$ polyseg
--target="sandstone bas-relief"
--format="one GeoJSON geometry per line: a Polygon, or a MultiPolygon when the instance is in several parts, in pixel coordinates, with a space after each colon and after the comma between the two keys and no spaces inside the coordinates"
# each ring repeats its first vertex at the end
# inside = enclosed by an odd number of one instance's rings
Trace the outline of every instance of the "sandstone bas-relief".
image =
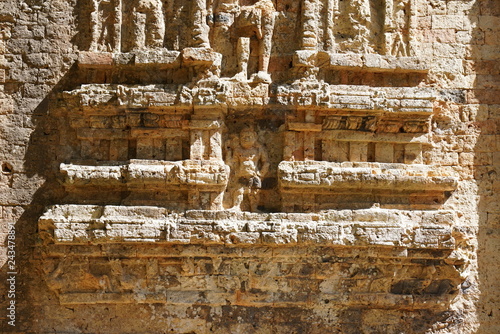
{"type": "Polygon", "coordinates": [[[124,26],[131,30],[127,32],[124,28],[125,37],[126,35],[130,38],[125,38],[124,42],[129,42],[128,47],[132,50],[148,49],[149,48],[162,47],[164,43],[165,25],[165,19],[163,15],[163,10],[162,1],[158,0],[137,0],[132,2],[130,7],[124,7],[125,13],[128,13],[128,17],[125,15],[125,24],[124,26]]]}
{"type": "Polygon", "coordinates": [[[92,2],[92,12],[90,21],[91,29],[91,40],[90,51],[103,52],[109,52],[121,50],[120,44],[121,28],[121,16],[120,5],[113,0],[96,0],[92,2]]]}
{"type": "MultiPolygon", "coordinates": [[[[172,86],[127,87],[120,85],[85,85],[67,95],[67,102],[78,110],[70,115],[70,125],[76,132],[79,150],[78,157],[72,162],[78,166],[77,160],[94,161],[100,163],[94,168],[101,171],[107,165],[117,165],[112,160],[142,159],[146,167],[148,160],[165,160],[176,161],[186,159],[195,164],[217,163],[231,171],[230,184],[235,185],[243,158],[240,141],[244,124],[257,124],[256,130],[261,139],[256,141],[258,156],[255,166],[260,173],[279,180],[278,165],[288,161],[321,161],[333,165],[343,163],[346,169],[364,171],[368,168],[374,174],[381,174],[379,182],[383,183],[385,177],[387,190],[396,184],[383,171],[395,170],[395,178],[416,180],[427,173],[426,154],[432,147],[429,137],[429,118],[432,111],[432,90],[416,88],[406,88],[393,91],[389,88],[376,89],[360,86],[340,86],[326,85],[316,92],[316,98],[298,100],[292,85],[280,85],[275,99],[284,105],[296,105],[294,114],[283,117],[260,111],[253,115],[236,109],[241,99],[231,96],[234,91],[234,83],[230,80],[222,83],[226,95],[220,95],[213,89],[203,88],[203,96],[199,98],[200,89],[185,90],[176,85],[172,86]],[[258,117],[273,117],[276,125],[272,130],[259,124],[258,117]],[[185,106],[196,103],[194,113],[188,109],[176,109],[176,102],[184,99],[185,106]],[[267,136],[282,144],[273,148],[260,140],[267,136]],[[200,105],[200,98],[209,101],[217,100],[217,104],[200,105]],[[266,158],[271,154],[273,159],[266,158]]],[[[423,186],[418,197],[404,199],[404,186],[398,199],[400,207],[433,205],[438,207],[446,198],[447,187],[435,192],[423,186]]],[[[86,166],[77,187],[67,184],[76,190],[92,183],[82,181],[92,177],[92,166],[86,166]]],[[[285,201],[276,201],[279,191],[282,195],[290,189],[290,185],[285,188],[275,190],[275,202],[266,209],[279,210],[285,201]]],[[[269,90],[258,90],[252,98],[261,97],[257,100],[246,100],[252,103],[268,99],[269,90]]],[[[452,170],[436,169],[434,178],[454,176],[452,170]]],[[[313,175],[325,173],[311,167],[311,186],[316,185],[313,175]]],[[[386,195],[379,194],[384,206],[394,205],[386,195]]],[[[295,183],[306,184],[297,174],[295,183]]],[[[219,198],[225,190],[220,188],[219,198]]],[[[152,205],[161,204],[151,200],[152,205]]],[[[417,194],[412,190],[411,197],[417,194]]]]}
{"type": "MultiPolygon", "coordinates": [[[[412,1],[384,1],[385,7],[368,0],[343,2],[303,0],[296,12],[298,39],[285,74],[278,75],[271,65],[279,20],[288,15],[273,1],[194,1],[183,9],[174,0],[167,3],[152,1],[99,2],[92,15],[96,18],[91,49],[80,52],[79,69],[95,79],[64,92],[52,109],[69,120],[65,130],[72,139],[72,149],[59,166],[67,197],[47,209],[39,223],[42,236],[51,245],[127,245],[138,243],[168,247],[182,245],[206,245],[226,247],[261,246],[277,248],[293,245],[301,251],[309,247],[347,247],[353,254],[368,249],[385,254],[379,280],[357,290],[339,278],[338,289],[346,294],[351,308],[395,309],[402,304],[421,310],[431,306],[440,312],[449,305],[462,279],[453,265],[461,263],[461,259],[450,255],[457,247],[452,226],[457,216],[441,207],[459,185],[453,168],[433,166],[429,154],[433,147],[430,132],[436,94],[434,89],[410,85],[338,84],[328,72],[353,71],[360,77],[380,73],[405,76],[415,73],[424,75],[428,68],[416,58],[409,35],[412,1]],[[191,37],[184,48],[174,48],[167,28],[182,9],[191,37]],[[158,71],[168,82],[142,82],[141,71],[158,71]],[[408,266],[394,274],[390,262],[402,260],[408,266]],[[433,271],[428,261],[442,264],[441,271],[433,271]]],[[[169,295],[183,290],[163,280],[156,257],[149,263],[135,262],[138,272],[147,271],[152,281],[122,279],[128,263],[96,263],[80,258],[74,263],[62,263],[47,269],[48,280],[64,306],[94,303],[179,303],[169,295]],[[75,272],[76,281],[70,283],[64,272],[75,272]],[[81,268],[88,268],[92,274],[88,277],[81,268]]],[[[333,297],[335,291],[324,288],[312,292],[321,299],[333,297]]],[[[273,303],[287,302],[278,290],[270,298],[273,303]]],[[[236,305],[247,302],[226,297],[236,305]]],[[[203,303],[201,297],[192,297],[193,303],[203,303]]],[[[200,289],[209,291],[210,281],[200,289]]],[[[219,263],[215,272],[225,272],[219,263]]]]}
{"type": "MultiPolygon", "coordinates": [[[[135,55],[135,64],[142,62],[140,51],[147,51],[150,58],[161,57],[168,49],[171,66],[176,66],[176,51],[184,51],[190,55],[183,60],[199,64],[221,66],[215,58],[222,56],[222,73],[231,73],[234,80],[249,80],[249,61],[252,69],[251,81],[272,82],[268,71],[272,50],[279,48],[272,41],[276,39],[275,28],[277,20],[282,24],[292,24],[297,27],[287,32],[296,35],[296,39],[290,41],[297,53],[293,63],[300,68],[316,68],[343,67],[384,69],[391,71],[396,69],[425,71],[424,60],[416,58],[416,47],[412,39],[411,20],[416,6],[411,0],[379,2],[374,0],[353,1],[315,0],[301,2],[298,9],[287,3],[285,10],[278,11],[272,1],[206,1],[198,0],[182,6],[173,1],[169,1],[162,5],[161,1],[137,1],[123,4],[118,0],[94,1],[90,14],[92,31],[89,52],[132,52],[131,56],[110,56],[116,65],[125,64],[135,55]],[[184,36],[172,33],[183,28],[189,27],[188,43],[182,49],[177,39],[184,36]],[[356,53],[360,55],[371,55],[365,60],[354,57],[356,53]],[[399,60],[393,57],[404,57],[399,60]]],[[[79,63],[92,66],[95,61],[83,54],[79,63]]]]}

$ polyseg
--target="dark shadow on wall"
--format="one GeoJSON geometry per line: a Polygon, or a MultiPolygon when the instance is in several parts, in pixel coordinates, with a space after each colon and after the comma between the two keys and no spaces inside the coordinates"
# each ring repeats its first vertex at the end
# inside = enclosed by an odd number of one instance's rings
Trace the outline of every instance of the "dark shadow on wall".
{"type": "MultiPolygon", "coordinates": [[[[15,267],[16,271],[15,280],[15,326],[8,325],[11,318],[5,319],[7,307],[12,299],[3,290],[7,277],[13,277],[7,261],[0,270],[1,291],[0,298],[1,311],[0,316],[0,333],[17,332],[38,333],[37,325],[42,319],[62,317],[56,307],[60,305],[57,297],[49,291],[44,280],[44,261],[46,257],[43,239],[38,230],[38,220],[47,206],[58,202],[66,195],[58,179],[59,165],[68,153],[61,150],[61,143],[66,130],[59,126],[66,121],[51,113],[50,106],[57,102],[60,94],[81,84],[83,77],[74,62],[46,95],[40,98],[38,104],[33,107],[28,103],[24,103],[22,97],[26,89],[27,83],[8,75],[6,83],[6,93],[16,99],[14,113],[25,115],[25,123],[34,127],[27,144],[24,157],[16,158],[25,162],[21,167],[12,166],[8,161],[2,164],[2,173],[12,179],[20,175],[19,179],[24,178],[28,185],[20,188],[18,194],[13,192],[12,206],[23,212],[15,223],[15,267]],[[41,186],[29,185],[30,179],[45,179],[41,186]],[[51,316],[51,310],[56,311],[51,316]],[[30,189],[37,189],[34,193],[30,189]]],[[[24,2],[10,2],[0,9],[0,16],[5,19],[2,10],[8,10],[14,26],[22,26],[30,15],[39,16],[39,21],[34,20],[33,30],[39,28],[57,32],[59,16],[55,9],[40,0],[29,0],[24,2]],[[43,6],[44,14],[40,12],[43,6]]],[[[8,41],[6,55],[10,52],[9,46],[24,41],[22,36],[15,35],[8,41]]],[[[43,42],[55,42],[63,36],[54,33],[43,42]]],[[[59,61],[67,63],[74,55],[61,54],[59,61]]],[[[72,42],[79,44],[80,37],[76,34],[72,42]]],[[[31,51],[25,48],[22,55],[24,58],[31,51]]],[[[68,14],[78,18],[76,5],[74,12],[68,14]]],[[[8,240],[1,246],[8,247],[8,240]]],[[[33,90],[39,88],[35,85],[31,85],[33,90]]],[[[62,74],[55,69],[56,76],[62,74]]],[[[82,0],[76,1],[81,4],[82,0]]]]}
{"type": "Polygon", "coordinates": [[[473,89],[467,93],[467,103],[480,105],[476,115],[465,115],[474,127],[481,131],[475,146],[474,175],[478,188],[479,200],[478,204],[479,226],[477,233],[478,248],[477,250],[478,274],[477,288],[480,292],[477,304],[477,312],[479,327],[477,334],[491,334],[500,332],[500,282],[499,278],[500,246],[500,144],[499,140],[500,128],[500,62],[498,58],[499,46],[492,36],[498,36],[499,30],[497,22],[500,16],[500,7],[497,0],[481,0],[476,2],[471,12],[470,18],[471,24],[475,27],[472,33],[471,49],[471,58],[465,70],[472,74],[477,74],[473,89]]]}
{"type": "MultiPolygon", "coordinates": [[[[74,64],[47,95],[32,112],[31,121],[36,126],[29,139],[24,159],[24,169],[27,179],[34,178],[42,178],[46,180],[32,195],[30,204],[22,205],[24,212],[15,224],[16,238],[16,292],[17,316],[16,326],[4,328],[2,332],[29,332],[37,328],[36,323],[43,317],[47,317],[50,313],[50,309],[59,304],[56,296],[49,292],[44,281],[43,269],[45,254],[42,237],[38,231],[38,220],[47,206],[59,202],[64,196],[65,192],[58,179],[58,167],[65,155],[60,149],[62,129],[58,126],[63,122],[55,116],[50,114],[49,105],[57,100],[57,95],[61,92],[78,83],[77,68],[74,64]]],[[[6,263],[1,269],[0,276],[3,284],[10,270],[6,263]]],[[[4,294],[1,301],[2,305],[8,301],[4,294]]]]}
{"type": "MultiPolygon", "coordinates": [[[[0,332],[32,332],[39,317],[44,314],[57,302],[52,294],[48,293],[43,280],[42,269],[43,249],[36,248],[40,242],[37,226],[37,221],[46,206],[62,196],[62,189],[54,176],[56,160],[56,145],[58,138],[59,129],[49,113],[50,100],[55,96],[54,92],[62,91],[68,84],[77,82],[73,66],[45,97],[39,98],[39,103],[33,107],[29,106],[31,101],[24,101],[23,96],[29,88],[34,90],[43,89],[35,84],[29,84],[13,77],[16,71],[22,71],[26,69],[14,68],[10,63],[5,84],[7,95],[15,100],[13,114],[24,116],[24,123],[26,127],[34,127],[26,147],[24,156],[14,157],[20,161],[24,159],[24,165],[12,164],[8,161],[2,163],[2,172],[10,181],[10,188],[9,208],[15,211],[22,211],[22,215],[11,214],[20,218],[14,222],[15,234],[15,246],[10,249],[15,251],[15,267],[11,267],[12,262],[3,264],[0,270],[0,309],[0,332]],[[15,326],[8,324],[14,317],[5,318],[13,312],[7,313],[7,307],[11,305],[15,301],[15,326]],[[46,181],[38,187],[29,183],[34,179],[45,179],[46,181]],[[6,284],[7,278],[15,278],[15,285],[6,284]],[[11,285],[15,292],[14,299],[8,296],[11,285]],[[19,182],[14,190],[15,181],[19,182]],[[13,268],[16,274],[11,274],[13,268]]],[[[55,22],[48,20],[44,22],[35,22],[33,18],[43,5],[44,1],[32,1],[4,3],[0,10],[0,20],[6,19],[3,10],[7,10],[15,30],[32,21],[34,30],[46,29],[54,31],[55,22]]],[[[6,55],[10,54],[10,48],[18,48],[27,39],[17,32],[7,41],[6,55]]],[[[14,155],[14,143],[9,143],[4,152],[9,151],[10,155],[14,155]]],[[[30,51],[26,47],[19,56],[17,53],[12,58],[28,56],[30,51]]],[[[9,238],[1,245],[9,250],[9,238]]],[[[29,82],[34,82],[31,76],[29,82]]]]}

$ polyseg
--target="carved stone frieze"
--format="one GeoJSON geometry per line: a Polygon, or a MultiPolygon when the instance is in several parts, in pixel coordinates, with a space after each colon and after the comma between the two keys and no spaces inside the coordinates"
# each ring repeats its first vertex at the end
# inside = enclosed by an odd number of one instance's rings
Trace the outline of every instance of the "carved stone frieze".
{"type": "Polygon", "coordinates": [[[498,294],[490,281],[497,270],[487,268],[497,249],[500,204],[493,196],[498,187],[498,136],[499,28],[495,0],[77,0],[73,1],[5,0],[0,5],[0,239],[0,261],[11,292],[0,304],[15,303],[0,320],[17,321],[14,329],[28,333],[305,333],[470,334],[498,327],[498,294]]]}
{"type": "Polygon", "coordinates": [[[297,245],[311,245],[318,244],[332,246],[394,246],[409,249],[417,248],[432,249],[453,249],[454,243],[451,227],[456,218],[456,214],[450,211],[440,211],[434,212],[414,210],[409,211],[384,209],[348,210],[310,214],[284,213],[264,214],[224,211],[204,211],[192,210],[181,214],[171,213],[166,209],[158,207],[75,205],[57,205],[49,208],[41,218],[40,225],[43,231],[50,234],[56,243],[62,244],[66,243],[75,244],[91,242],[124,242],[151,241],[178,244],[243,244],[274,245],[286,244],[297,245]],[[141,229],[143,233],[137,234],[141,229]]]}
{"type": "MultiPolygon", "coordinates": [[[[408,209],[436,209],[446,200],[446,193],[456,190],[458,179],[453,171],[436,168],[432,166],[414,164],[410,165],[393,163],[340,162],[310,161],[280,162],[278,173],[280,188],[283,198],[283,211],[290,212],[315,211],[351,207],[364,208],[373,206],[378,207],[408,209]]],[[[347,150],[347,154],[353,156],[360,147],[351,145],[347,150]]]]}
{"type": "Polygon", "coordinates": [[[359,110],[401,113],[406,114],[428,115],[432,113],[435,94],[433,90],[428,88],[408,87],[374,87],[351,85],[334,85],[323,83],[310,83],[304,82],[276,85],[270,92],[267,84],[260,84],[253,86],[243,83],[237,83],[227,80],[203,80],[192,86],[178,85],[142,85],[86,84],[73,91],[65,92],[68,102],[74,101],[79,108],[114,108],[118,107],[139,108],[158,108],[173,107],[177,104],[183,105],[202,104],[216,104],[222,108],[229,107],[262,105],[273,102],[268,99],[273,98],[278,105],[298,107],[316,106],[325,109],[355,111],[359,110]]]}
{"type": "MultiPolygon", "coordinates": [[[[226,128],[227,118],[237,117],[244,107],[259,108],[265,104],[295,108],[286,116],[272,116],[283,125],[277,135],[284,140],[280,159],[284,161],[310,161],[336,163],[356,162],[392,164],[390,168],[375,167],[372,173],[384,175],[382,171],[397,170],[401,177],[383,184],[382,179],[373,184],[373,188],[388,189],[400,181],[405,189],[408,169],[423,163],[425,150],[430,149],[429,125],[433,107],[434,94],[432,90],[419,88],[398,88],[338,85],[307,81],[275,86],[269,95],[268,84],[258,84],[252,87],[249,83],[205,78],[192,85],[82,85],[79,89],[64,93],[66,104],[75,108],[70,114],[70,123],[80,141],[80,158],[105,162],[114,160],[145,159],[160,160],[160,170],[162,165],[161,160],[172,161],[187,159],[194,161],[212,161],[226,164],[231,172],[228,180],[216,192],[219,197],[216,207],[256,212],[263,208],[260,194],[263,180],[269,172],[284,175],[280,167],[270,172],[269,150],[258,141],[253,125],[240,127],[235,132],[226,128]]],[[[365,174],[342,172],[343,165],[339,165],[340,171],[336,178],[350,180],[349,175],[362,182],[365,174]]],[[[412,177],[408,184],[419,188],[426,184],[426,176],[412,177]]],[[[291,185],[284,186],[280,175],[282,196],[291,185]]],[[[163,172],[161,177],[168,179],[176,176],[163,172]]],[[[383,203],[399,201],[385,196],[383,203]]],[[[134,184],[121,175],[120,182],[134,184]]],[[[252,125],[257,119],[254,115],[247,120],[252,125]]],[[[287,198],[283,196],[281,207],[286,207],[287,198]]],[[[312,193],[321,192],[322,186],[318,185],[312,193]]],[[[98,174],[105,167],[99,166],[94,172],[98,174]]],[[[297,170],[290,172],[302,175],[297,164],[297,170]]],[[[150,204],[159,204],[153,199],[150,204]]],[[[281,160],[275,160],[275,167],[281,160]]],[[[88,185],[94,184],[87,180],[88,185]]]]}
{"type": "MultiPolygon", "coordinates": [[[[79,63],[82,68],[122,68],[126,66],[151,66],[165,69],[186,66],[193,72],[190,77],[196,80],[214,75],[220,77],[227,73],[233,73],[227,77],[236,82],[272,83],[269,65],[272,57],[273,41],[277,17],[289,13],[277,10],[273,1],[263,0],[246,2],[238,0],[218,1],[195,0],[185,8],[177,8],[178,4],[171,0],[165,4],[157,0],[94,0],[89,14],[92,28],[90,47],[80,53],[79,63]],[[176,38],[165,30],[179,21],[184,21],[183,25],[190,28],[190,43],[182,48],[166,48],[179,43],[176,38]],[[178,55],[183,52],[181,64],[178,55]]],[[[429,65],[418,54],[412,37],[412,25],[416,5],[414,0],[387,0],[380,4],[373,0],[340,1],[336,0],[302,0],[299,5],[300,36],[293,62],[295,70],[303,78],[313,78],[319,69],[388,72],[427,72],[429,65]]]]}
{"type": "Polygon", "coordinates": [[[387,132],[388,133],[428,133],[428,120],[408,120],[402,119],[386,120],[382,117],[370,116],[342,116],[337,115],[333,116],[326,116],[323,121],[323,130],[357,130],[381,133],[387,132]]]}

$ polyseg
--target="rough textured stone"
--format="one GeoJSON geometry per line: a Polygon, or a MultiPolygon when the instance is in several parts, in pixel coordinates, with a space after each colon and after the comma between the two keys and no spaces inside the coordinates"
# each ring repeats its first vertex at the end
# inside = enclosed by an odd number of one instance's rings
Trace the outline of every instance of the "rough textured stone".
{"type": "Polygon", "coordinates": [[[72,1],[4,0],[0,8],[0,292],[0,332],[45,333],[499,333],[500,327],[498,268],[499,186],[499,5],[493,0],[458,1],[372,0],[192,0],[98,0],[72,1]]]}

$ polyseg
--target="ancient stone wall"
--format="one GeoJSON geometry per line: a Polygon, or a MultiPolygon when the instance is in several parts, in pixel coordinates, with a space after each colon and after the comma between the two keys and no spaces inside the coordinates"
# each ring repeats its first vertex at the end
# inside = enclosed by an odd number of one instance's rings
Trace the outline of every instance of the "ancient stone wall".
{"type": "Polygon", "coordinates": [[[0,332],[32,333],[496,333],[500,332],[498,266],[500,247],[499,167],[500,83],[499,47],[500,7],[494,0],[192,0],[6,0],[0,4],[0,287],[0,332]]]}

